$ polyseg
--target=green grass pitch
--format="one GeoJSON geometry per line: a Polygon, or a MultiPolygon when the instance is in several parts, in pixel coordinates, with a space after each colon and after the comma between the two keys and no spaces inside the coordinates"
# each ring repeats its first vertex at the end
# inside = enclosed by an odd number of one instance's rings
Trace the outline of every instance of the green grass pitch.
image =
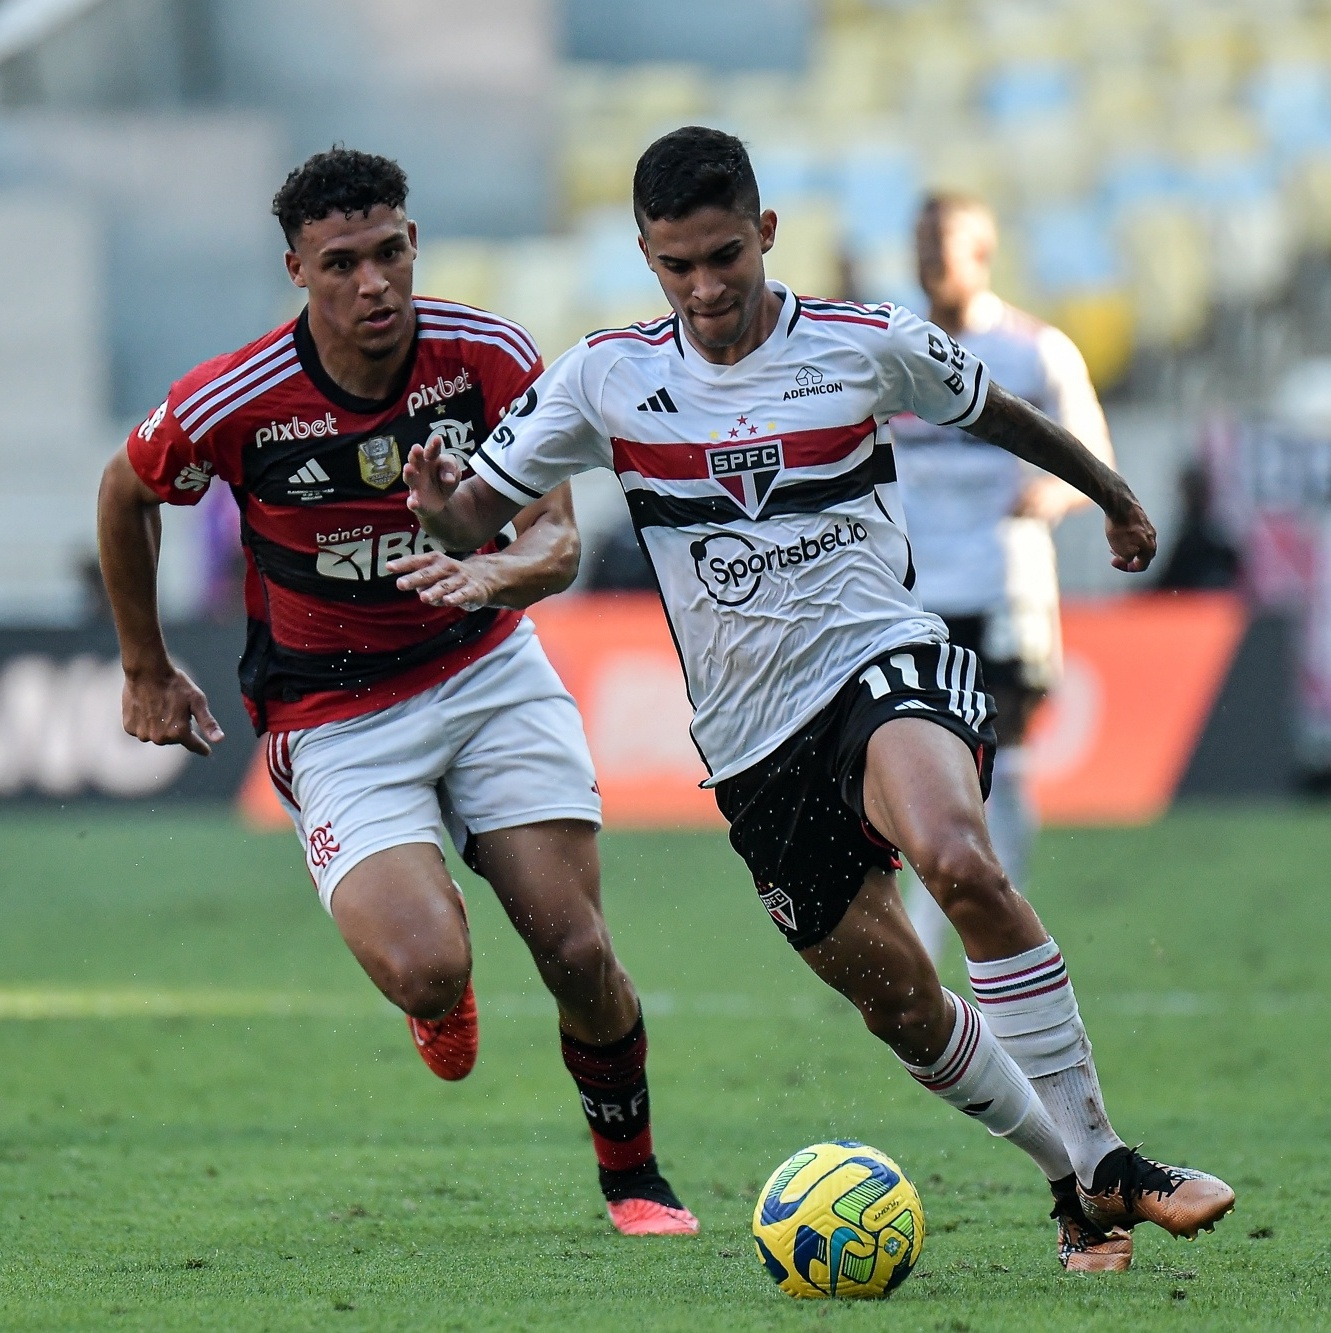
{"type": "Polygon", "coordinates": [[[340,1330],[897,1328],[931,1330],[1231,1329],[1331,1327],[1331,1120],[1326,1093],[1331,924],[1326,908],[1331,823],[1321,811],[1187,812],[1140,831],[1050,831],[1041,842],[1033,896],[1069,958],[1117,1127],[1152,1153],[1223,1173],[1239,1191],[1238,1211],[1194,1245],[1142,1228],[1133,1272],[1100,1279],[1064,1275],[1055,1262],[1048,1196],[1025,1158],[921,1092],[865,1032],[848,1005],[818,985],[769,925],[736,858],[718,835],[606,836],[607,914],[648,1009],[657,1146],[665,1171],[704,1223],[698,1239],[629,1241],[611,1233],[598,1196],[589,1141],[558,1054],[553,1012],[518,941],[483,886],[468,880],[482,1021],[481,1064],[463,1085],[438,1083],[415,1054],[402,1021],[370,988],[317,905],[291,836],[252,835],[217,815],[9,817],[0,822],[0,1329],[340,1330]],[[754,1258],[747,1225],[758,1184],[790,1150],[827,1136],[858,1137],[895,1154],[920,1186],[930,1226],[921,1265],[887,1307],[788,1301],[754,1258]]]}

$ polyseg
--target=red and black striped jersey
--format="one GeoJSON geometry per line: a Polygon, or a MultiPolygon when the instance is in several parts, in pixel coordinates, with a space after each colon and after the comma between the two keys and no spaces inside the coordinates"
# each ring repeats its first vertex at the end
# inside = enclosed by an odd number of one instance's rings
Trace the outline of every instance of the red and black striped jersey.
{"type": "Polygon", "coordinates": [[[438,437],[447,449],[468,456],[543,370],[536,344],[522,326],[472,307],[418,296],[416,337],[398,382],[381,402],[358,398],[339,387],[322,367],[304,314],[241,349],[202,364],[173,385],[168,398],[128,438],[129,457],[137,473],[164,503],[195,504],[215,477],[230,485],[241,512],[246,564],[247,642],[240,666],[242,692],[257,732],[299,729],[372,711],[418,692],[462,669],[501,642],[520,621],[520,612],[489,608],[471,613],[427,606],[413,593],[400,593],[386,565],[400,555],[436,548],[406,507],[402,467],[411,446],[438,437]]]}

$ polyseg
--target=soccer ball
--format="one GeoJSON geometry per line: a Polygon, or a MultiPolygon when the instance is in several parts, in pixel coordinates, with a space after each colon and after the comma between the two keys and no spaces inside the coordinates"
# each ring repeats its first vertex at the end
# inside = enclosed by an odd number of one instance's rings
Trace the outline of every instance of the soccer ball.
{"type": "Polygon", "coordinates": [[[905,1280],[918,1260],[925,1240],[925,1218],[917,1191],[898,1165],[882,1152],[854,1141],[813,1144],[790,1156],[769,1178],[754,1209],[753,1230],[758,1255],[779,1287],[790,1296],[809,1298],[884,1298],[905,1280]]]}

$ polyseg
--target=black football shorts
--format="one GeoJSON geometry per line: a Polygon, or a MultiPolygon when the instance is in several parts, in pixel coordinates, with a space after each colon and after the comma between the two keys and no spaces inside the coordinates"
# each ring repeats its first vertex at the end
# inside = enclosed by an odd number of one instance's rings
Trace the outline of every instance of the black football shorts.
{"type": "Polygon", "coordinates": [[[837,925],[862,887],[868,869],[900,870],[900,854],[865,821],[863,799],[864,756],[871,736],[883,723],[898,717],[925,718],[959,735],[972,750],[985,797],[990,787],[995,746],[993,699],[986,693],[976,653],[950,644],[915,644],[893,650],[860,668],[825,708],[764,760],[715,787],[717,802],[730,827],[730,840],[752,873],[763,905],[792,946],[801,951],[823,940],[837,925]]]}

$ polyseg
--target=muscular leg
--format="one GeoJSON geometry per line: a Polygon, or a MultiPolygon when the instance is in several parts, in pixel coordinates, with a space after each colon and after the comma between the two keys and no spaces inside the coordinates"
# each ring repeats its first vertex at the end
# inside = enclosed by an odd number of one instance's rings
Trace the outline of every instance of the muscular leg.
{"type": "Polygon", "coordinates": [[[621,1038],[635,1025],[640,1011],[635,990],[616,957],[601,908],[599,858],[593,826],[580,821],[566,820],[528,825],[476,835],[478,870],[492,885],[509,918],[530,949],[539,972],[557,1003],[562,1031],[589,1045],[603,1045],[621,1038]]]}
{"type": "Polygon", "coordinates": [[[968,958],[979,961],[1007,957],[1043,943],[1049,938],[1033,909],[1011,885],[993,851],[987,829],[978,777],[970,750],[960,738],[934,723],[914,717],[885,722],[871,737],[866,756],[864,780],[865,814],[874,827],[903,852],[961,937],[968,958]]]}
{"type": "Polygon", "coordinates": [[[963,939],[973,988],[1002,1045],[1027,1075],[1061,1131],[1080,1180],[1090,1182],[1098,1164],[1123,1145],[1109,1123],[1087,1039],[1063,960],[1031,906],[1011,885],[990,845],[975,766],[967,745],[953,733],[924,719],[906,718],[884,722],[869,740],[864,777],[864,808],[871,823],[906,855],[963,939]]]}
{"type": "Polygon", "coordinates": [[[996,1136],[1006,1137],[1032,1157],[1052,1182],[1072,1173],[1060,1134],[1024,1074],[1001,1048],[974,1007],[941,987],[930,958],[912,928],[891,875],[874,868],[836,928],[824,940],[801,951],[802,959],[826,982],[856,1004],[869,1030],[893,1049],[916,1080],[955,1107],[980,1120],[996,1136]]]}
{"type": "Polygon", "coordinates": [[[597,1156],[600,1183],[612,1221],[625,1234],[694,1234],[699,1226],[660,1174],[654,1154],[646,1073],[647,1040],[636,991],[616,957],[601,908],[598,850],[593,825],[577,820],[557,820],[476,835],[478,869],[489,880],[513,924],[528,945],[540,974],[558,1004],[563,1058],[578,1090],[597,1156]]]}
{"type": "Polygon", "coordinates": [[[437,846],[414,842],[375,853],[351,869],[338,884],[331,901],[332,915],[350,949],[384,995],[411,1017],[431,1020],[449,1012],[464,992],[471,970],[470,940],[453,882],[437,846]]]}

